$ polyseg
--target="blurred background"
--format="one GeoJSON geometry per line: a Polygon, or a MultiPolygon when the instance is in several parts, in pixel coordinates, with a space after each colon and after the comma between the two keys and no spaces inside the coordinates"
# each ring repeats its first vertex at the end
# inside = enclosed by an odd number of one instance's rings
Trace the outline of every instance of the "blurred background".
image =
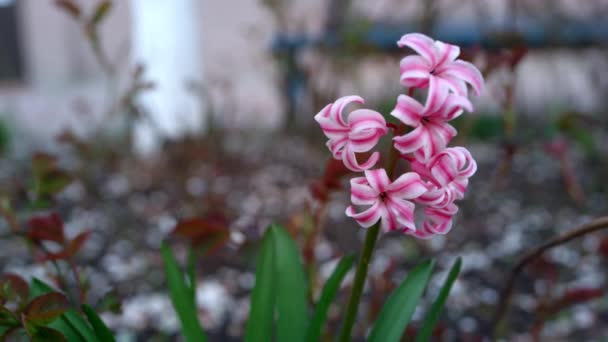
{"type": "MultiPolygon", "coordinates": [[[[26,218],[33,213],[29,181],[36,156],[51,154],[70,179],[42,209],[60,212],[72,237],[85,228],[93,233],[77,259],[86,271],[92,303],[108,298],[108,290],[123,307],[103,314],[124,340],[173,340],[178,328],[166,293],[158,248],[164,239],[173,239],[175,225],[193,217],[225,231],[229,238],[214,253],[200,260],[198,301],[203,324],[217,340],[239,340],[248,311],[248,294],[253,284],[252,256],[268,222],[284,222],[307,247],[308,223],[319,213],[322,230],[315,233],[308,257],[319,263],[319,278],[327,277],[339,255],[358,251],[361,231],[343,213],[349,199],[346,191],[321,187],[329,152],[313,117],[323,106],[341,96],[357,94],[366,99],[366,106],[388,115],[403,89],[399,84],[398,61],[412,51],[397,48],[396,42],[403,33],[420,32],[462,47],[462,57],[480,67],[487,81],[486,92],[474,100],[476,111],[458,119],[459,136],[453,144],[468,146],[480,165],[451,234],[424,242],[401,236],[383,237],[373,263],[363,316],[373,318],[388,293],[411,266],[423,258],[436,257],[442,270],[448,269],[456,256],[463,256],[464,270],[448,303],[438,340],[480,341],[488,329],[505,273],[524,251],[564,231],[607,212],[608,136],[608,1],[604,0],[223,0],[128,0],[102,1],[0,0],[0,191],[26,218]]],[[[604,294],[608,249],[606,233],[597,233],[551,250],[518,281],[507,323],[507,340],[601,340],[608,336],[608,300],[604,294]],[[594,295],[570,298],[573,292],[594,295]]],[[[0,258],[3,270],[45,277],[45,268],[28,256],[26,248],[0,239],[0,258]]],[[[445,273],[438,274],[430,291],[437,291],[445,273]]],[[[175,246],[185,245],[184,239],[176,239],[175,246]]]]}

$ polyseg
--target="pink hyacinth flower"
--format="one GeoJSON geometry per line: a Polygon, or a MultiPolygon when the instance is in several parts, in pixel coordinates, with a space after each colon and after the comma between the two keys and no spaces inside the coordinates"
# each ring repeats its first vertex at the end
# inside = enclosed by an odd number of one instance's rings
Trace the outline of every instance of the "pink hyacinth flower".
{"type": "Polygon", "coordinates": [[[402,175],[392,183],[384,169],[365,170],[365,176],[351,179],[351,200],[354,205],[361,206],[371,206],[358,214],[352,205],[347,208],[346,215],[353,218],[363,227],[367,228],[373,225],[380,219],[382,231],[387,232],[397,230],[415,230],[414,215],[415,205],[411,201],[427,191],[427,188],[416,172],[409,172],[402,175]]]}
{"type": "Polygon", "coordinates": [[[315,117],[321,128],[329,140],[327,145],[334,158],[339,160],[343,160],[345,166],[352,171],[357,172],[366,170],[372,168],[377,162],[380,156],[378,152],[372,153],[368,160],[361,164],[356,160],[356,153],[368,152],[373,149],[378,142],[381,136],[387,133],[387,129],[385,119],[380,113],[367,109],[358,109],[351,112],[345,120],[342,113],[344,108],[351,103],[356,103],[363,104],[364,100],[358,96],[345,96],[330,104],[323,108],[315,117]]]}
{"type": "Polygon", "coordinates": [[[399,47],[408,47],[414,50],[418,55],[407,56],[400,61],[401,84],[407,87],[422,88],[429,88],[429,95],[441,99],[446,97],[449,91],[465,97],[467,92],[466,83],[470,84],[475,94],[480,95],[484,87],[484,82],[482,74],[473,64],[457,59],[460,54],[460,50],[458,46],[436,41],[425,35],[417,33],[403,35],[397,43],[399,47]]]}
{"type": "MultiPolygon", "coordinates": [[[[395,117],[408,126],[413,127],[412,131],[404,135],[393,138],[395,148],[403,154],[412,153],[420,160],[424,162],[429,160],[433,156],[443,150],[451,140],[457,133],[456,129],[448,123],[462,114],[464,109],[471,111],[473,110],[471,102],[465,97],[457,95],[451,94],[438,106],[423,106],[413,98],[405,95],[398,96],[397,104],[391,115],[395,117]],[[426,109],[434,107],[436,109],[426,109]]],[[[431,97],[428,97],[426,102],[431,101],[431,97]]]]}
{"type": "Polygon", "coordinates": [[[454,204],[455,200],[463,199],[468,185],[468,179],[477,171],[477,166],[469,151],[463,147],[453,147],[444,150],[436,155],[426,165],[416,160],[411,161],[412,170],[421,175],[422,179],[428,182],[427,186],[429,190],[417,198],[415,201],[426,206],[424,210],[425,220],[421,228],[407,233],[420,238],[429,238],[437,234],[446,234],[451,230],[453,222],[452,217],[458,212],[458,207],[454,204]]]}

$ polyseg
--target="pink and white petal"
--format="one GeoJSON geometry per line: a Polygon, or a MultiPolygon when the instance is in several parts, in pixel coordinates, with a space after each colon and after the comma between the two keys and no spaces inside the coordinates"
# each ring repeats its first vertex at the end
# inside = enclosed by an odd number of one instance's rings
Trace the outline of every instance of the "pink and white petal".
{"type": "Polygon", "coordinates": [[[480,71],[471,63],[460,60],[455,61],[447,64],[437,71],[438,74],[445,75],[453,76],[457,78],[461,79],[471,85],[475,94],[479,96],[483,92],[484,88],[484,80],[482,75],[480,71]]]}
{"type": "Polygon", "coordinates": [[[348,141],[346,138],[342,138],[344,139],[332,140],[327,141],[326,145],[332,154],[333,158],[338,160],[342,160],[343,158],[343,152],[346,145],[348,141]]]}
{"type": "Polygon", "coordinates": [[[368,182],[372,189],[373,189],[379,193],[385,192],[390,183],[391,183],[385,169],[381,168],[380,169],[368,170],[365,171],[365,176],[368,182]]]}
{"type": "Polygon", "coordinates": [[[325,136],[329,139],[339,139],[346,136],[350,130],[350,128],[346,126],[341,126],[337,123],[330,120],[326,118],[322,118],[324,119],[318,120],[318,122],[325,136]]]}
{"type": "Polygon", "coordinates": [[[462,147],[454,147],[453,150],[457,151],[460,155],[459,166],[458,164],[459,172],[459,176],[462,177],[468,178],[475,174],[477,170],[477,166],[476,162],[470,153],[466,148],[462,147]]]}
{"type": "Polygon", "coordinates": [[[411,97],[406,95],[399,95],[398,97],[396,106],[390,114],[398,119],[405,124],[412,127],[417,127],[419,124],[423,116],[424,108],[418,101],[411,97]]]}
{"type": "Polygon", "coordinates": [[[342,114],[343,111],[346,106],[351,103],[355,103],[364,104],[364,100],[359,96],[355,95],[346,96],[342,97],[335,101],[330,110],[329,114],[329,118],[334,121],[343,126],[347,126],[347,123],[342,114]]]}
{"type": "Polygon", "coordinates": [[[380,219],[381,215],[380,205],[377,201],[369,208],[363,212],[357,213],[352,205],[347,208],[345,212],[346,216],[353,218],[360,225],[365,228],[368,228],[374,224],[380,219]]]}
{"type": "Polygon", "coordinates": [[[355,152],[366,152],[371,150],[375,147],[379,140],[382,135],[378,130],[371,129],[373,130],[353,132],[350,133],[348,138],[351,149],[355,152]]]}
{"type": "Polygon", "coordinates": [[[415,152],[415,157],[422,162],[426,162],[446,148],[447,143],[444,139],[447,132],[441,131],[442,128],[437,128],[443,125],[449,125],[447,124],[441,124],[441,125],[430,123],[428,123],[424,126],[427,133],[427,141],[419,150],[415,152]]]}
{"type": "Polygon", "coordinates": [[[439,112],[443,119],[449,121],[456,118],[462,114],[463,110],[465,110],[469,112],[473,112],[473,105],[467,97],[456,95],[449,95],[446,99],[444,104],[439,112]]]}
{"type": "Polygon", "coordinates": [[[436,73],[438,78],[444,83],[451,93],[461,96],[468,96],[468,92],[466,82],[459,78],[453,76],[440,73],[436,73]]]}
{"type": "Polygon", "coordinates": [[[469,182],[467,178],[458,178],[451,182],[449,186],[453,195],[454,200],[455,199],[463,199],[467,189],[468,185],[469,182]]]}
{"type": "Polygon", "coordinates": [[[430,63],[420,56],[415,55],[411,55],[403,58],[400,62],[400,79],[424,79],[428,77],[432,69],[432,65],[428,64],[430,63]]]}
{"type": "Polygon", "coordinates": [[[397,43],[400,48],[405,46],[409,47],[428,61],[431,66],[435,66],[437,59],[437,51],[434,40],[427,36],[419,33],[412,33],[403,35],[397,43]]]}
{"type": "Polygon", "coordinates": [[[356,205],[373,205],[378,199],[378,193],[371,188],[368,183],[365,177],[355,177],[350,180],[351,190],[351,202],[356,205]]]}
{"type": "Polygon", "coordinates": [[[460,49],[458,46],[446,43],[439,41],[435,41],[435,45],[437,49],[438,53],[438,58],[436,66],[440,67],[446,63],[454,61],[460,54],[460,49]]]}
{"type": "Polygon", "coordinates": [[[413,236],[420,239],[427,240],[435,236],[436,235],[432,233],[423,229],[418,229],[412,232],[408,231],[405,232],[405,233],[413,236]]]}
{"type": "Polygon", "coordinates": [[[430,76],[430,74],[429,74],[423,78],[407,78],[401,77],[400,80],[400,84],[405,87],[408,88],[415,88],[424,89],[428,87],[428,76],[430,76]]]}
{"type": "Polygon", "coordinates": [[[399,177],[394,181],[387,187],[387,193],[391,198],[412,199],[416,198],[428,191],[428,189],[424,182],[421,179],[419,174],[414,172],[407,172],[399,177]]]}
{"type": "Polygon", "coordinates": [[[429,76],[429,88],[426,101],[424,107],[425,113],[430,114],[435,112],[439,110],[444,103],[449,94],[449,90],[445,82],[442,82],[441,79],[436,76],[429,76]]]}
{"type": "Polygon", "coordinates": [[[424,229],[433,233],[438,234],[446,234],[451,230],[453,223],[452,217],[455,215],[458,210],[457,206],[452,204],[442,209],[429,208],[425,208],[424,212],[426,217],[424,224],[424,229]]]}
{"type": "Polygon", "coordinates": [[[415,230],[414,215],[415,205],[411,202],[403,199],[395,198],[391,198],[387,203],[387,207],[395,214],[400,227],[406,229],[415,230]]]}
{"type": "Polygon", "coordinates": [[[329,113],[333,104],[334,103],[329,103],[315,115],[315,119],[318,123],[320,119],[329,117],[329,113]]]}
{"type": "Polygon", "coordinates": [[[348,119],[348,123],[352,131],[353,130],[375,129],[379,129],[385,132],[387,131],[386,122],[383,116],[379,113],[375,111],[368,109],[359,109],[350,113],[348,119]]]}
{"type": "Polygon", "coordinates": [[[435,180],[439,183],[444,186],[450,183],[457,177],[459,173],[457,167],[456,169],[455,161],[450,155],[446,153],[442,153],[435,158],[429,163],[431,166],[431,172],[435,180]]]}
{"type": "Polygon", "coordinates": [[[399,222],[397,218],[397,214],[390,209],[390,208],[383,204],[384,205],[380,205],[381,217],[381,230],[384,232],[390,232],[395,230],[399,228],[399,222]]]}
{"type": "Polygon", "coordinates": [[[425,205],[432,206],[436,206],[441,204],[445,201],[446,195],[445,189],[441,188],[436,188],[426,192],[419,197],[415,199],[416,202],[425,205]]]}
{"type": "Polygon", "coordinates": [[[422,125],[420,125],[410,132],[404,135],[395,137],[393,139],[395,148],[400,152],[404,154],[413,152],[419,149],[429,142],[429,137],[427,129],[422,125]]]}
{"type": "Polygon", "coordinates": [[[351,144],[347,143],[344,148],[342,155],[342,159],[345,167],[352,171],[357,172],[361,172],[373,167],[377,162],[379,160],[380,156],[378,152],[374,152],[368,159],[368,160],[363,163],[359,163],[356,157],[355,151],[352,148],[351,144]]]}
{"type": "Polygon", "coordinates": [[[444,149],[451,140],[457,135],[457,131],[454,127],[449,124],[445,122],[428,122],[425,126],[427,127],[430,137],[431,141],[436,145],[436,149],[433,151],[433,155],[440,151],[444,149]]]}

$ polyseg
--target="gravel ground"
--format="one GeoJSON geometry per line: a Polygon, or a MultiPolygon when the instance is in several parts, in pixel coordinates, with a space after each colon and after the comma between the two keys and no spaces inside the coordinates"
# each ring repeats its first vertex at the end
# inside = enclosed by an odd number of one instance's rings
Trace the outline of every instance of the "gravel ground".
{"type": "MultiPolygon", "coordinates": [[[[259,138],[234,135],[220,143],[209,140],[168,144],[160,156],[146,160],[138,160],[130,157],[85,159],[66,152],[65,164],[82,175],[59,196],[56,209],[66,220],[68,235],[74,235],[84,228],[93,230],[93,235],[79,256],[93,284],[89,298],[93,303],[109,290],[114,288],[122,300],[123,313],[102,315],[124,341],[175,339],[179,324],[174,316],[165,288],[159,246],[179,220],[221,210],[230,220],[230,243],[219,252],[199,261],[197,299],[203,324],[216,341],[239,340],[248,314],[248,295],[254,283],[252,258],[256,244],[267,224],[275,221],[292,223],[311,201],[308,185],[321,175],[328,151],[304,138],[279,136],[259,138]]],[[[415,322],[423,317],[424,309],[437,292],[444,277],[457,256],[463,257],[463,269],[450,297],[440,331],[444,341],[482,341],[481,335],[486,332],[507,273],[525,251],[549,238],[607,212],[608,198],[599,177],[606,169],[588,160],[580,150],[572,149],[570,157],[585,193],[585,202],[579,205],[569,197],[564,187],[558,162],[537,148],[529,148],[516,153],[506,177],[499,177],[497,171],[502,151],[495,143],[467,143],[479,164],[479,172],[473,179],[453,230],[449,235],[422,242],[406,236],[389,235],[381,238],[370,269],[371,279],[366,289],[362,318],[373,314],[386,295],[414,264],[430,257],[437,259],[436,270],[424,301],[415,314],[415,322]]],[[[605,234],[600,232],[553,249],[544,256],[542,264],[531,266],[518,281],[506,325],[509,329],[508,340],[529,341],[538,306],[551,298],[559,298],[568,289],[606,287],[606,259],[598,251],[605,234]]],[[[550,316],[542,331],[542,340],[561,341],[573,340],[600,341],[602,336],[608,336],[608,298],[604,298],[570,306],[550,316]]],[[[358,250],[364,233],[343,215],[349,197],[345,192],[334,193],[329,203],[323,234],[315,250],[321,280],[327,277],[339,256],[358,250]]],[[[25,248],[7,240],[0,240],[0,258],[3,270],[44,277],[47,269],[32,261],[25,248]]],[[[27,167],[21,163],[6,163],[1,169],[5,181],[12,180],[27,167]]],[[[338,326],[340,305],[330,311],[331,324],[338,326]]],[[[185,245],[178,243],[172,245],[178,256],[184,257],[185,245]]],[[[4,182],[3,190],[18,192],[18,186],[4,182]]]]}

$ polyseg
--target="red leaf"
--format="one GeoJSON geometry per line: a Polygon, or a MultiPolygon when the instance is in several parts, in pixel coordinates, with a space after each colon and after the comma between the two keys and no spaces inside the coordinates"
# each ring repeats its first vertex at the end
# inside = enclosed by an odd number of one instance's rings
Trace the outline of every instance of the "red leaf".
{"type": "Polygon", "coordinates": [[[56,212],[48,215],[41,215],[32,217],[28,222],[28,227],[29,229],[28,234],[29,238],[35,241],[53,241],[62,244],[65,242],[65,238],[63,228],[64,228],[62,220],[56,212]]]}
{"type": "Polygon", "coordinates": [[[12,300],[15,296],[19,301],[23,301],[27,299],[29,295],[29,286],[27,282],[21,277],[15,274],[10,274],[8,273],[3,275],[0,279],[0,298],[10,300],[12,300]]]}
{"type": "Polygon", "coordinates": [[[60,316],[69,309],[69,303],[67,299],[63,294],[56,292],[52,292],[37,297],[32,300],[25,309],[23,314],[24,318],[28,325],[41,326],[50,323],[60,316]]]}
{"type": "Polygon", "coordinates": [[[180,236],[189,240],[194,246],[207,245],[208,249],[206,254],[210,254],[213,253],[223,246],[229,239],[230,234],[229,229],[229,223],[225,217],[220,215],[212,215],[205,218],[193,218],[180,221],[173,230],[172,235],[180,236]]]}
{"type": "Polygon", "coordinates": [[[65,246],[64,249],[59,252],[55,253],[47,253],[43,258],[42,256],[42,261],[49,261],[69,259],[78,253],[84,244],[88,239],[91,233],[90,231],[84,231],[80,233],[65,246]]]}
{"type": "Polygon", "coordinates": [[[327,161],[323,177],[319,180],[310,185],[310,190],[314,198],[320,201],[326,201],[330,192],[341,188],[341,178],[351,173],[352,172],[345,167],[342,161],[331,158],[327,161]]]}

